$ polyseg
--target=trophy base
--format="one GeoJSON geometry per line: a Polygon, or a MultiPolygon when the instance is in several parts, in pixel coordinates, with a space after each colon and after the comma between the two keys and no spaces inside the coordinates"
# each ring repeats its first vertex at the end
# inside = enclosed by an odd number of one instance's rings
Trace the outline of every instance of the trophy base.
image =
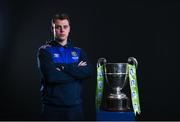
{"type": "Polygon", "coordinates": [[[130,110],[129,105],[129,101],[127,97],[123,94],[121,95],[125,96],[121,98],[115,97],[113,97],[118,95],[116,95],[112,96],[112,95],[106,98],[106,104],[104,109],[107,111],[129,111],[130,110]]]}

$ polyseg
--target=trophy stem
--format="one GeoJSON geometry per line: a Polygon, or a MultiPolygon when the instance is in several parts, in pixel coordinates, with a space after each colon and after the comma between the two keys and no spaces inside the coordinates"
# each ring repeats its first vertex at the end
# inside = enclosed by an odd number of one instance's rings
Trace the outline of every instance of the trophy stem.
{"type": "Polygon", "coordinates": [[[121,93],[121,88],[119,87],[115,87],[117,88],[112,88],[111,91],[112,94],[120,95],[121,93]]]}
{"type": "Polygon", "coordinates": [[[111,88],[109,95],[107,95],[106,100],[106,105],[105,110],[110,111],[129,111],[130,107],[129,106],[129,100],[127,96],[123,93],[120,91],[123,90],[119,87],[115,87],[117,88],[111,88]]]}

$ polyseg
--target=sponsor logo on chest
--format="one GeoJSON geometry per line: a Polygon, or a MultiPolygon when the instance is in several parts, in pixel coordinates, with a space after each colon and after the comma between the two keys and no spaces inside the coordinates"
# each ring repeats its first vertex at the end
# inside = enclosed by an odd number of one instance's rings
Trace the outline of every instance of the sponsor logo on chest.
{"type": "Polygon", "coordinates": [[[58,58],[59,56],[59,54],[58,53],[54,53],[53,56],[54,58],[58,58]]]}

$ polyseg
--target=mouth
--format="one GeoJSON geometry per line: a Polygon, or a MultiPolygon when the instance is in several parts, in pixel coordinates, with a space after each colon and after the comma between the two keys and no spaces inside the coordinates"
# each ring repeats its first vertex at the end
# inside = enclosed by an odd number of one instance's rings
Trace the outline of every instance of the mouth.
{"type": "Polygon", "coordinates": [[[60,34],[61,37],[64,37],[66,35],[64,34],[60,34]]]}
{"type": "Polygon", "coordinates": [[[59,34],[58,37],[65,37],[67,35],[63,34],[59,34]]]}

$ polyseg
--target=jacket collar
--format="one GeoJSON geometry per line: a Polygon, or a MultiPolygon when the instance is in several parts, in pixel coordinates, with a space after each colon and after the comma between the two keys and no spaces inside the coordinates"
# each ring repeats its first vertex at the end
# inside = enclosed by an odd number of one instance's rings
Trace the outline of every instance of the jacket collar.
{"type": "Polygon", "coordinates": [[[73,45],[71,40],[69,38],[67,41],[67,44],[63,46],[60,44],[59,44],[57,40],[53,40],[48,42],[47,43],[53,46],[62,47],[72,47],[73,45]]]}

